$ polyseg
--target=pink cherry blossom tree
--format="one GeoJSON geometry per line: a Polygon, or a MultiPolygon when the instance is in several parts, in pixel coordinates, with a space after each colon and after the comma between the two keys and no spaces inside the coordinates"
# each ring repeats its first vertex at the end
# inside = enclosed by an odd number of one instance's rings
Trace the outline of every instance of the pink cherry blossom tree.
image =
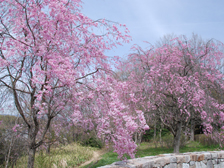
{"type": "Polygon", "coordinates": [[[9,89],[12,94],[17,111],[24,121],[28,136],[27,142],[28,152],[28,167],[34,167],[35,152],[38,147],[44,144],[45,136],[51,125],[54,126],[54,130],[59,134],[61,125],[66,122],[73,122],[73,124],[81,124],[87,129],[91,129],[95,122],[98,126],[98,135],[107,141],[112,140],[115,150],[121,158],[125,152],[134,157],[135,145],[132,139],[133,132],[139,131],[143,131],[148,128],[145,122],[143,114],[140,110],[136,109],[135,113],[130,113],[128,105],[121,102],[120,99],[125,91],[125,83],[117,82],[110,77],[111,73],[111,60],[103,52],[121,44],[129,41],[128,29],[123,25],[101,19],[94,21],[80,13],[81,4],[81,0],[43,0],[39,1],[35,0],[0,0],[0,79],[1,87],[9,89]],[[57,120],[56,124],[52,124],[53,120],[57,120]]]}
{"type": "Polygon", "coordinates": [[[224,106],[222,102],[214,98],[212,92],[223,93],[223,75],[220,70],[221,64],[223,60],[223,51],[222,53],[223,44],[217,41],[213,40],[195,45],[196,40],[188,40],[182,36],[182,37],[173,39],[167,43],[157,48],[150,47],[150,49],[144,50],[138,46],[134,48],[136,52],[129,55],[128,61],[121,67],[127,67],[127,71],[129,71],[128,82],[133,88],[130,92],[134,93],[134,98],[143,105],[145,114],[150,113],[151,116],[157,116],[160,120],[170,131],[174,137],[174,152],[178,154],[179,150],[181,133],[183,130],[190,122],[193,117],[198,116],[202,119],[205,128],[204,133],[211,133],[215,131],[215,128],[220,128],[223,120],[223,110],[224,106]]]}

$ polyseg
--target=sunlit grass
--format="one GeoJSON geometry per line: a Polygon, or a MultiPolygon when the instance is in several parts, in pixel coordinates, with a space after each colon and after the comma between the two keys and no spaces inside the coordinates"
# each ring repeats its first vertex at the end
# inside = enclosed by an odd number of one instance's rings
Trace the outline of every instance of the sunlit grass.
{"type": "MultiPolygon", "coordinates": [[[[45,151],[39,152],[36,154],[35,161],[35,168],[71,168],[76,167],[86,161],[90,160],[92,157],[94,148],[88,147],[84,147],[80,145],[73,143],[75,144],[70,144],[66,146],[63,146],[59,148],[52,149],[50,153],[51,154],[46,154],[46,152],[45,151]]],[[[21,157],[18,161],[16,165],[17,168],[23,168],[27,167],[27,157],[21,157]]]]}
{"type": "MultiPolygon", "coordinates": [[[[71,168],[78,167],[83,163],[91,159],[93,155],[93,150],[99,150],[99,149],[88,147],[84,147],[78,144],[73,143],[75,144],[70,144],[66,146],[62,146],[57,148],[52,148],[50,154],[46,154],[45,151],[39,152],[36,154],[35,161],[35,168],[71,168]]],[[[138,148],[136,153],[136,157],[140,157],[157,155],[167,153],[172,153],[173,149],[172,148],[162,147],[153,143],[143,142],[138,148]]],[[[85,168],[94,168],[110,164],[114,162],[119,161],[118,156],[117,154],[111,151],[102,155],[100,160],[92,162],[88,165],[82,167],[85,168]]],[[[220,150],[219,146],[214,145],[212,146],[205,146],[198,142],[194,142],[190,141],[185,145],[187,146],[180,148],[180,153],[199,151],[209,151],[220,150]]],[[[27,167],[27,157],[21,157],[18,161],[15,167],[18,168],[23,168],[27,167]]]]}

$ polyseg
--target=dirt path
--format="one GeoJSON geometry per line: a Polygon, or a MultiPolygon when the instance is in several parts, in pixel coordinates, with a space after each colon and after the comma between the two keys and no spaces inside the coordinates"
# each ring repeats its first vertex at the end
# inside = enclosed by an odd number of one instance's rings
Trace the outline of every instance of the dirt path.
{"type": "Polygon", "coordinates": [[[90,160],[85,162],[79,166],[79,167],[87,165],[91,163],[92,162],[96,162],[101,159],[101,155],[102,155],[107,152],[103,151],[105,150],[100,150],[98,151],[93,151],[93,156],[90,160]]]}

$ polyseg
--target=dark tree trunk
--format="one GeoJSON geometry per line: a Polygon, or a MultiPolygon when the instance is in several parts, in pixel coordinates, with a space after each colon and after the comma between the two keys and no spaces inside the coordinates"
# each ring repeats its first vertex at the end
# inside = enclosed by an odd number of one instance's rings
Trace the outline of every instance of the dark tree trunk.
{"type": "Polygon", "coordinates": [[[156,121],[155,119],[154,128],[154,141],[156,138],[156,128],[157,124],[156,126],[156,121]]]}
{"type": "Polygon", "coordinates": [[[37,148],[29,148],[28,157],[28,163],[27,168],[34,168],[35,155],[36,149],[37,148]]]}
{"type": "Polygon", "coordinates": [[[192,117],[191,122],[190,135],[190,140],[193,141],[194,141],[194,135],[195,125],[195,121],[192,117]]]}
{"type": "MultiPolygon", "coordinates": [[[[47,146],[46,153],[49,154],[50,154],[51,142],[49,142],[47,146]]],[[[53,140],[52,139],[52,135],[50,134],[52,134],[50,125],[48,130],[49,134],[49,141],[53,140]]]]}
{"type": "Polygon", "coordinates": [[[160,128],[159,133],[159,142],[161,147],[163,147],[163,146],[162,133],[161,135],[162,131],[162,128],[160,128]]]}
{"type": "Polygon", "coordinates": [[[174,153],[179,153],[180,143],[181,135],[182,127],[182,123],[180,122],[178,122],[176,127],[176,131],[174,136],[174,140],[173,144],[174,148],[174,153]]]}
{"type": "Polygon", "coordinates": [[[51,143],[50,145],[50,142],[47,146],[46,153],[49,154],[50,154],[51,143]]]}
{"type": "Polygon", "coordinates": [[[36,135],[32,125],[28,128],[28,161],[27,168],[34,168],[35,155],[36,151],[36,135]]]}
{"type": "Polygon", "coordinates": [[[159,134],[159,141],[161,145],[162,146],[163,146],[162,137],[162,131],[164,127],[163,123],[161,123],[159,134]]]}

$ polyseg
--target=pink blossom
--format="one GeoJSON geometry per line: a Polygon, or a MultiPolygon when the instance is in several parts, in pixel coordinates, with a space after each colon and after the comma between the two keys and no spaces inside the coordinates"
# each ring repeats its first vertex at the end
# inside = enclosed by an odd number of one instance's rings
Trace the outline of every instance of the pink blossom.
{"type": "Polygon", "coordinates": [[[17,124],[11,129],[15,132],[17,132],[17,129],[15,128],[19,127],[19,124],[17,124]]]}

